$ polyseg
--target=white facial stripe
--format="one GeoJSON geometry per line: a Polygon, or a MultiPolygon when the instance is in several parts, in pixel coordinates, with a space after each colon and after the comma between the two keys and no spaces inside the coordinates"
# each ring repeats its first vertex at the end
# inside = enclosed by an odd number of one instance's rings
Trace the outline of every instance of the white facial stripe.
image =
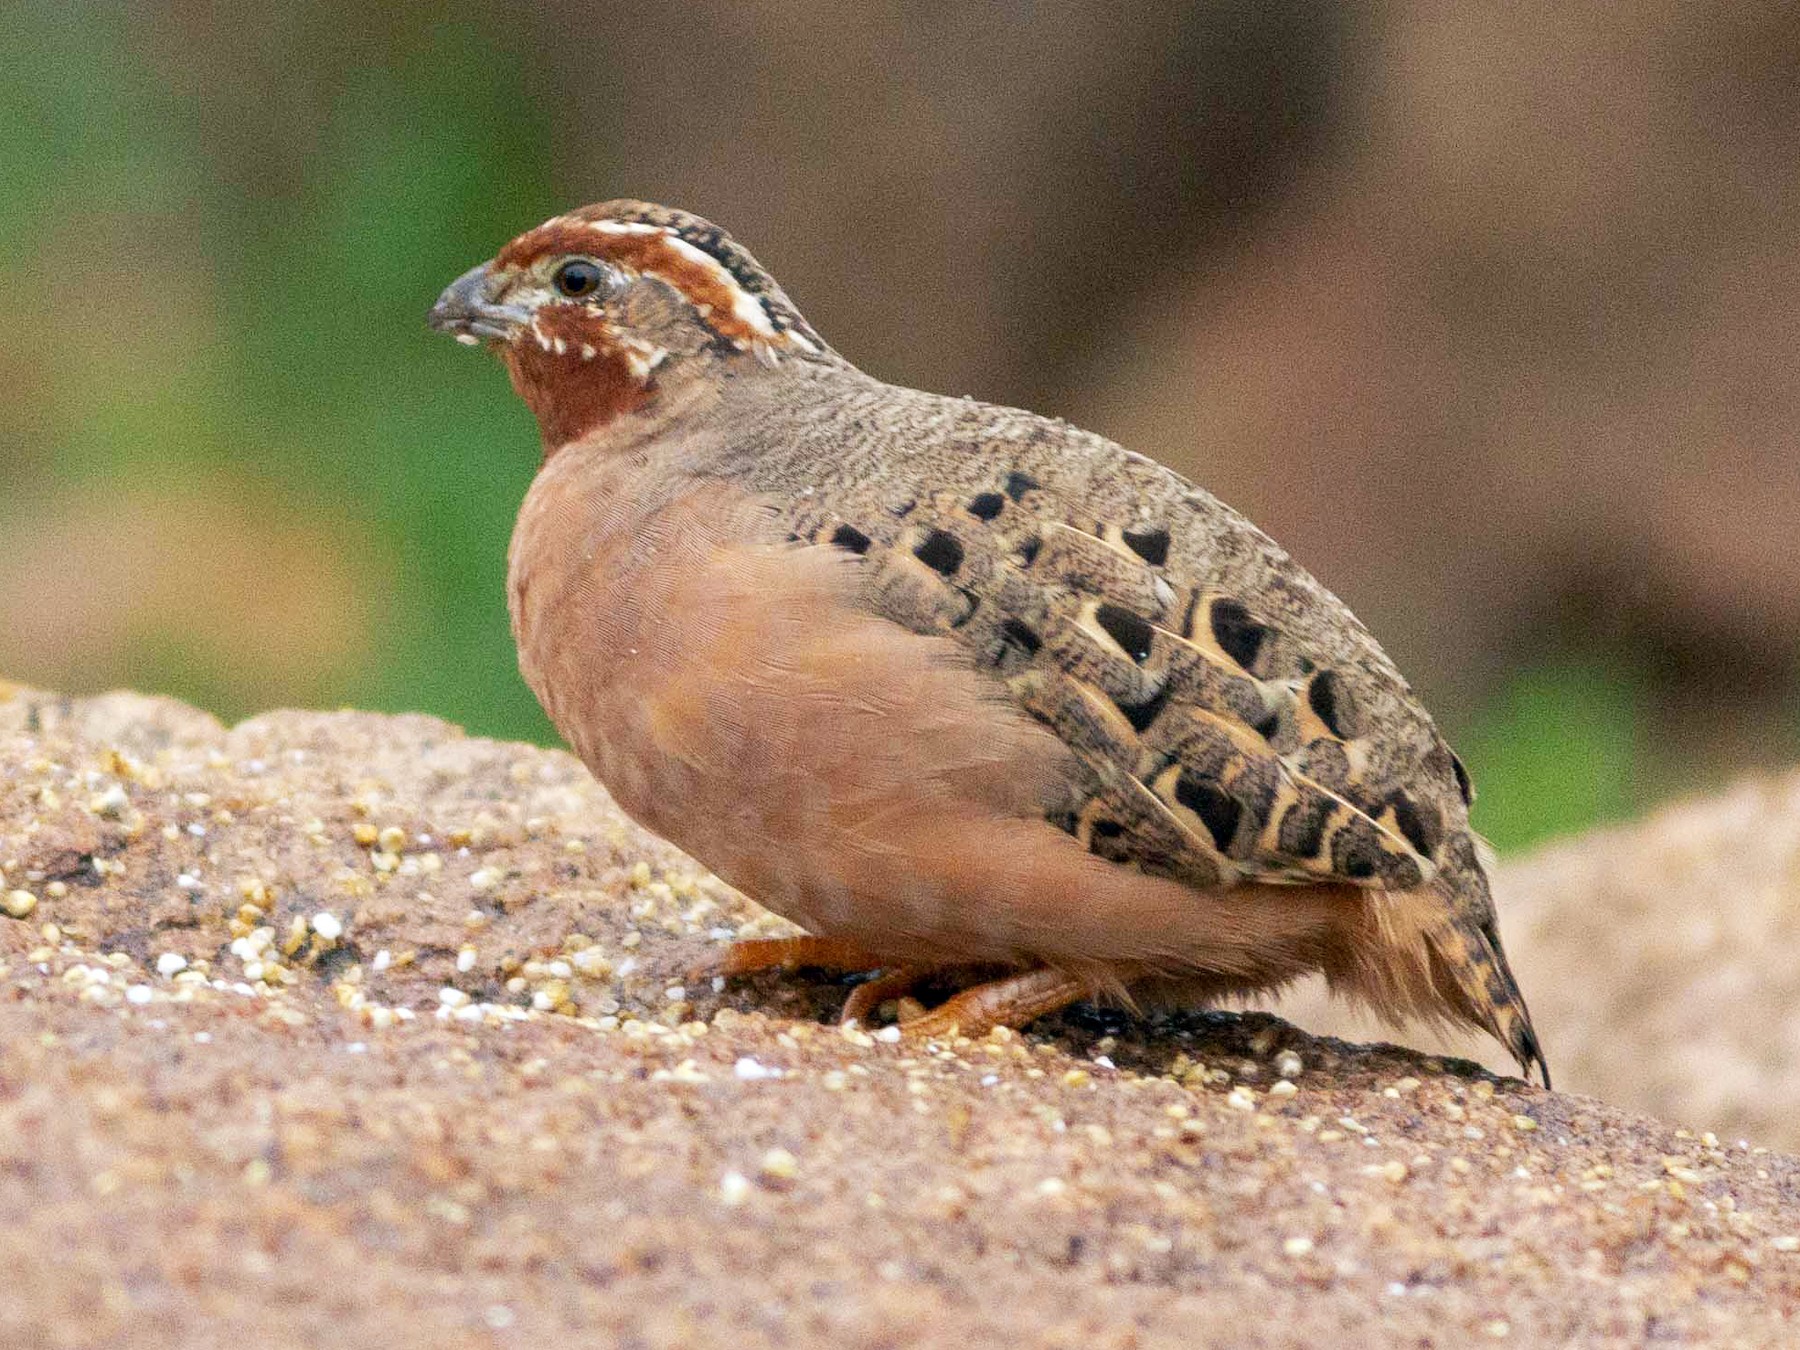
{"type": "Polygon", "coordinates": [[[713,257],[672,232],[667,232],[667,241],[673,249],[691,261],[710,270],[732,297],[733,317],[759,335],[767,337],[776,337],[776,332],[762,303],[743,288],[734,276],[713,257]]]}

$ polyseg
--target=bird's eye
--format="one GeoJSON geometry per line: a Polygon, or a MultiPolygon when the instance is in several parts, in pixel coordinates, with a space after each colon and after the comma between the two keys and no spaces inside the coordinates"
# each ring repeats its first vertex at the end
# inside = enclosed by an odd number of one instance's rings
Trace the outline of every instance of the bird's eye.
{"type": "Polygon", "coordinates": [[[576,259],[565,263],[557,269],[552,280],[557,291],[563,296],[574,299],[585,298],[592,295],[602,287],[603,275],[599,264],[585,259],[576,259]]]}

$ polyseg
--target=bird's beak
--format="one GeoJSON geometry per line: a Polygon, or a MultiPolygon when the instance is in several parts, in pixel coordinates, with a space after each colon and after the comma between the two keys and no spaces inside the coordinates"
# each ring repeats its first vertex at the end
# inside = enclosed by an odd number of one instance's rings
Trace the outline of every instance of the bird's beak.
{"type": "Polygon", "coordinates": [[[488,264],[484,263],[466,272],[445,289],[428,315],[428,324],[434,330],[451,335],[466,345],[476,345],[482,341],[508,342],[530,319],[530,311],[523,306],[497,303],[493,274],[488,264]]]}

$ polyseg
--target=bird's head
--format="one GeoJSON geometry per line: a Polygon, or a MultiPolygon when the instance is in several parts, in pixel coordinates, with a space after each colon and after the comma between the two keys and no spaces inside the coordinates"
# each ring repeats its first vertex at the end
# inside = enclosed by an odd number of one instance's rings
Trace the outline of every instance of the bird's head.
{"type": "Polygon", "coordinates": [[[581,438],[624,415],[651,406],[660,394],[711,363],[747,362],[771,367],[788,358],[836,362],[836,357],[752,256],[719,228],[686,212],[624,199],[595,205],[552,219],[512,240],[493,259],[468,271],[445,290],[429,314],[429,325],[469,345],[488,344],[503,357],[515,388],[539,420],[547,453],[581,438]]]}

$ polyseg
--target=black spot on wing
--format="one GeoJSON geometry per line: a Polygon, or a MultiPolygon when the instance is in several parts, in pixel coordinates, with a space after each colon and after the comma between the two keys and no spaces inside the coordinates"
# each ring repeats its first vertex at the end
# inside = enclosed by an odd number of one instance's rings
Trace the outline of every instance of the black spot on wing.
{"type": "Polygon", "coordinates": [[[1405,792],[1396,791],[1390,798],[1396,827],[1418,853],[1428,857],[1434,852],[1440,827],[1434,808],[1421,809],[1405,792]]]}
{"type": "Polygon", "coordinates": [[[964,547],[952,534],[935,529],[930,531],[914,550],[915,556],[926,565],[946,577],[953,576],[964,561],[964,547]]]}
{"type": "Polygon", "coordinates": [[[1313,677],[1308,686],[1308,701],[1313,711],[1330,732],[1341,739],[1350,739],[1350,734],[1344,724],[1344,707],[1334,672],[1328,669],[1319,672],[1313,677]]]}
{"type": "Polygon", "coordinates": [[[1176,781],[1175,794],[1177,802],[1199,816],[1220,852],[1226,852],[1235,836],[1242,813],[1241,804],[1215,784],[1184,769],[1176,781]]]}
{"type": "Polygon", "coordinates": [[[977,518],[984,521],[991,521],[1001,513],[1005,504],[1005,499],[1000,493],[986,492],[976,495],[968,504],[968,511],[977,518]]]}
{"type": "Polygon", "coordinates": [[[1030,476],[1018,471],[1011,471],[1006,476],[1003,486],[1005,494],[1015,502],[1019,502],[1026,493],[1040,488],[1041,484],[1030,476]]]}
{"type": "Polygon", "coordinates": [[[1148,527],[1141,529],[1123,531],[1121,536],[1125,545],[1152,566],[1161,566],[1166,563],[1171,541],[1170,531],[1165,527],[1148,527]]]}
{"type": "Polygon", "coordinates": [[[1466,768],[1460,758],[1452,752],[1451,757],[1451,765],[1457,783],[1458,789],[1465,806],[1472,806],[1474,793],[1472,783],[1466,768]]]}
{"type": "Polygon", "coordinates": [[[1150,698],[1136,703],[1115,702],[1117,706],[1131,724],[1134,730],[1141,735],[1149,729],[1170,699],[1170,690],[1165,686],[1150,698]]]}
{"type": "Polygon", "coordinates": [[[999,631],[1002,642],[1018,649],[1028,656],[1033,656],[1041,649],[1042,641],[1038,633],[1028,625],[1018,619],[1008,618],[999,625],[999,631]]]}
{"type": "Polygon", "coordinates": [[[871,538],[848,524],[842,524],[836,528],[829,541],[832,545],[858,555],[866,554],[871,545],[871,538]]]}
{"type": "Polygon", "coordinates": [[[1218,598],[1211,604],[1209,618],[1212,634],[1217,645],[1240,666],[1247,671],[1251,671],[1270,629],[1251,618],[1247,610],[1240,602],[1227,598],[1218,598]]]}
{"type": "Polygon", "coordinates": [[[1043,542],[1041,536],[1034,535],[1021,541],[1018,545],[1018,553],[1025,567],[1029,567],[1033,564],[1041,549],[1043,542]]]}
{"type": "Polygon", "coordinates": [[[1106,633],[1136,662],[1141,664],[1150,654],[1153,629],[1150,621],[1135,613],[1118,605],[1102,604],[1095,610],[1095,620],[1106,633]]]}
{"type": "Polygon", "coordinates": [[[1325,826],[1334,804],[1330,799],[1322,796],[1314,796],[1296,801],[1286,809],[1278,828],[1277,846],[1281,852],[1296,858],[1312,858],[1318,855],[1323,844],[1325,826]]]}

